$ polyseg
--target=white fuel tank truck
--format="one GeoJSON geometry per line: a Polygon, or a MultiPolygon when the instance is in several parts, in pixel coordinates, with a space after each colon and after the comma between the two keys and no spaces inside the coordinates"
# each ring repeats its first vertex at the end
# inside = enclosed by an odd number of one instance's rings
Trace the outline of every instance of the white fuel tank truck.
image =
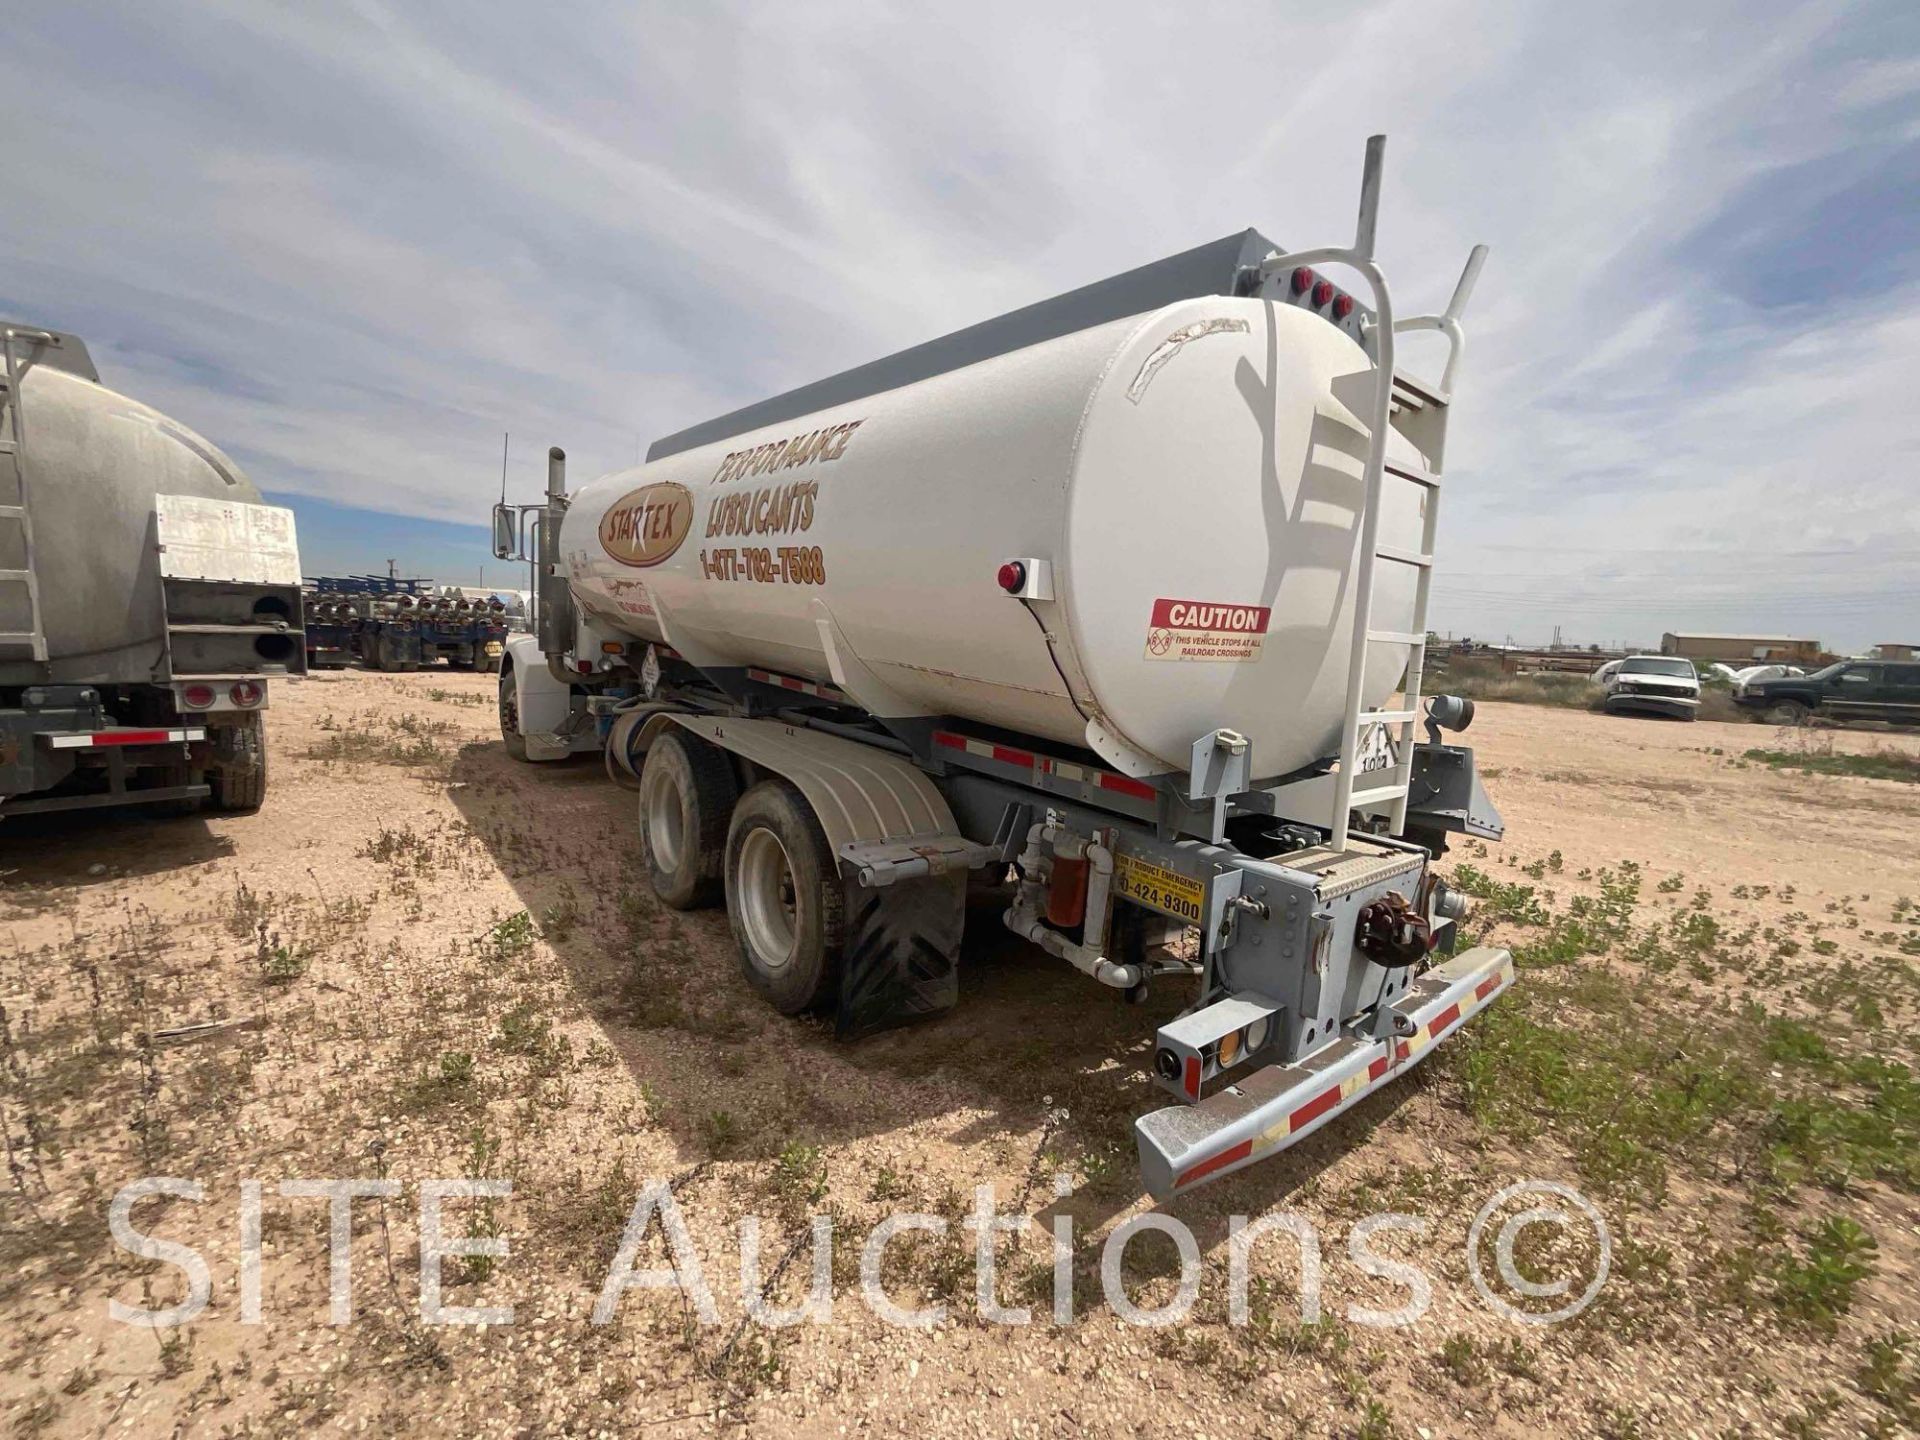
{"type": "Polygon", "coordinates": [[[1169,975],[1194,983],[1194,1004],[1155,1037],[1154,1078],[1179,1102],[1136,1121],[1144,1183],[1157,1196],[1192,1187],[1283,1149],[1396,1075],[1511,983],[1510,957],[1490,947],[1452,954],[1461,901],[1429,869],[1449,833],[1501,835],[1468,749],[1439,738],[1471,721],[1471,703],[1440,696],[1426,705],[1427,742],[1416,737],[1445,433],[1463,342],[1459,320],[1485,252],[1476,248],[1446,312],[1397,321],[1372,252],[1382,141],[1370,142],[1355,244],[1289,254],[1251,230],[1049,300],[662,439],[643,464],[566,493],[563,454],[552,450],[546,502],[495,508],[495,553],[534,567],[534,632],[510,639],[499,688],[503,739],[529,762],[596,750],[637,781],[642,847],[655,893],[678,908],[725,901],[747,981],[788,1014],[833,1005],[843,1036],[933,1015],[953,1005],[968,875],[1004,883],[1007,927],[1131,999],[1169,975]],[[1437,384],[1395,368],[1395,335],[1437,329],[1450,347],[1437,384]],[[1358,272],[1371,304],[1335,284],[1326,266],[1358,272]]]}
{"type": "Polygon", "coordinates": [[[187,428],[102,384],[84,343],[71,334],[0,323],[0,707],[0,820],[27,813],[140,803],[178,813],[201,807],[247,811],[263,804],[267,774],[262,721],[272,679],[305,673],[299,564],[292,512],[260,503],[260,494],[229,457],[187,428]]]}

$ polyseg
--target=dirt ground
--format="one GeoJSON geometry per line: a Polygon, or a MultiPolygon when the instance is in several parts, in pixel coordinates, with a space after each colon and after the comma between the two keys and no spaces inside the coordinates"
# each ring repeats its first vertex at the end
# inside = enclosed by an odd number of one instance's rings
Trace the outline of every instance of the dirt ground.
{"type": "MultiPolygon", "coordinates": [[[[1740,1095],[1645,1116],[1636,1075],[1593,1076],[1585,1059],[1525,1061],[1574,1114],[1582,1079],[1618,1087],[1612,1110],[1579,1131],[1545,1100],[1513,1123],[1487,1077],[1516,1074],[1522,1031],[1450,1041],[1427,1066],[1277,1158],[1161,1208],[1197,1237],[1202,1279],[1192,1312],[1164,1328],[1125,1324],[1102,1299],[1102,1242],[1152,1206],[1137,1189],[1130,1118],[1161,1103],[1146,1078],[1152,1031],[1186,1000],[1167,985],[1137,1008],[1002,934],[986,908],[971,917],[959,1010],[935,1023],[850,1044],[764,1008],[739,977],[724,914],[661,909],[638,864],[633,801],[594,761],[516,766],[497,744],[491,676],[338,673],[280,688],[270,716],[271,796],[257,816],[44,818],[0,828],[0,1082],[10,1177],[0,1205],[0,1400],[15,1435],[289,1433],[960,1435],[1836,1435],[1912,1433],[1920,1226],[1908,1119],[1846,1140],[1876,1165],[1761,1172],[1763,1137],[1742,1133],[1740,1095]],[[1505,1185],[1557,1180],[1590,1196],[1613,1238],[1612,1269],[1592,1310],[1560,1326],[1519,1324],[1476,1293],[1465,1256],[1469,1222],[1505,1185]],[[899,1211],[959,1220],[990,1181],[1001,1213],[1034,1217],[996,1240],[999,1303],[1032,1308],[1024,1327],[980,1317],[970,1231],[910,1232],[888,1246],[880,1275],[897,1305],[947,1307],[928,1330],[884,1323],[860,1297],[860,1250],[875,1223],[899,1211]],[[628,1289],[602,1326],[591,1317],[640,1191],[667,1181],[717,1305],[712,1322],[675,1290],[628,1289]],[[142,1259],[112,1241],[107,1214],[117,1190],[146,1175],[197,1181],[199,1194],[140,1200],[132,1225],[204,1255],[212,1297],[198,1318],[171,1330],[120,1324],[108,1302],[157,1310],[189,1295],[178,1252],[142,1259]],[[445,1306],[509,1307],[512,1323],[432,1325],[422,1318],[421,1182],[466,1177],[511,1181],[511,1196],[444,1200],[443,1234],[509,1249],[441,1262],[445,1306]],[[1308,1324],[1293,1240],[1259,1242],[1244,1324],[1228,1310],[1231,1217],[1281,1211],[1313,1224],[1325,1257],[1323,1319],[1308,1324]],[[774,1329],[745,1316],[737,1220],[759,1215],[769,1302],[796,1305],[812,1276],[808,1216],[832,1218],[830,1319],[774,1329]],[[394,1194],[351,1203],[352,1322],[329,1324],[328,1204],[279,1193],[283,1180],[396,1181],[394,1194]],[[1351,1311],[1405,1306],[1410,1285],[1352,1258],[1352,1227],[1383,1210],[1414,1218],[1371,1245],[1426,1272],[1432,1303],[1410,1326],[1378,1328],[1351,1311]],[[259,1323],[242,1314],[243,1181],[261,1182],[259,1323]],[[1056,1324],[1051,1228],[1070,1218],[1072,1324],[1056,1324]],[[205,1021],[240,1022],[206,1038],[165,1033],[205,1021]]],[[[1759,1080],[1910,1096],[1920,931],[1920,786],[1751,763],[1747,748],[1920,749],[1915,736],[1787,732],[1486,703],[1470,733],[1508,838],[1447,857],[1504,897],[1494,938],[1549,951],[1522,887],[1557,915],[1597,896],[1619,934],[1687,935],[1689,964],[1662,969],[1676,939],[1522,962],[1516,993],[1566,995],[1572,1034],[1607,982],[1681,1037],[1769,1025],[1759,1080]]],[[[1172,1242],[1150,1232],[1128,1246],[1122,1280],[1137,1305],[1173,1300],[1180,1266],[1172,1242]]],[[[1591,1247],[1572,1239],[1531,1248],[1521,1273],[1594,1272],[1591,1247]]],[[[631,1264],[664,1267],[670,1245],[653,1224],[631,1264]]],[[[1847,1126],[1844,1105],[1799,1127],[1847,1126]]]]}

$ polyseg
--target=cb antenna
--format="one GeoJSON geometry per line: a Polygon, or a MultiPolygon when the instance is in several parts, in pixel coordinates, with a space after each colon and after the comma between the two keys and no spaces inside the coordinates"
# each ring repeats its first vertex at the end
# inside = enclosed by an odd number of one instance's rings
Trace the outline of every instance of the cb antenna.
{"type": "Polygon", "coordinates": [[[501,492],[501,504],[505,505],[507,498],[508,447],[510,440],[510,432],[503,430],[503,446],[501,492]]]}

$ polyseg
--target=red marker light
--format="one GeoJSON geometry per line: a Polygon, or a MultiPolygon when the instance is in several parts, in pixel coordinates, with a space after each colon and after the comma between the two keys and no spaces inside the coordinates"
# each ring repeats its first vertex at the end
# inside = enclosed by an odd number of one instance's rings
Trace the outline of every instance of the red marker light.
{"type": "Polygon", "coordinates": [[[215,695],[213,687],[202,684],[194,684],[184,688],[181,693],[182,704],[192,709],[205,709],[214,703],[215,695]]]}
{"type": "Polygon", "coordinates": [[[1342,294],[1337,297],[1333,309],[1335,318],[1339,320],[1345,320],[1351,315],[1355,307],[1355,301],[1350,295],[1342,294]]]}
{"type": "Polygon", "coordinates": [[[1313,285],[1315,278],[1314,272],[1308,267],[1299,267],[1292,272],[1291,287],[1294,294],[1298,295],[1303,294],[1313,285]]]}
{"type": "Polygon", "coordinates": [[[1026,567],[1020,561],[1007,561],[1000,566],[997,573],[997,582],[1002,589],[1010,594],[1016,593],[1025,586],[1027,575],[1026,567]]]}
{"type": "Polygon", "coordinates": [[[1312,294],[1313,303],[1317,307],[1325,307],[1331,300],[1335,292],[1335,288],[1329,280],[1321,279],[1314,286],[1312,294]]]}

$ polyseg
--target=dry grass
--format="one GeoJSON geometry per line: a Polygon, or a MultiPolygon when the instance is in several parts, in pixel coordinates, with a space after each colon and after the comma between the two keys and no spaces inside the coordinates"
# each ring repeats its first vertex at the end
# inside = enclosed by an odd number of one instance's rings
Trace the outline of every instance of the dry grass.
{"type": "MultiPolygon", "coordinates": [[[[1173,1393],[1202,1413],[1260,1406],[1313,1435],[1465,1433],[1496,1412],[1541,1432],[1736,1434],[1741,1413],[1852,1435],[1913,1424],[1916,1319],[1898,1284],[1914,1263],[1918,910],[1908,898],[1796,893],[1780,874],[1715,891],[1672,859],[1640,866],[1564,841],[1566,854],[1463,845],[1454,878],[1481,898],[1476,927],[1517,952],[1521,983],[1429,1064],[1277,1159],[1166,1208],[1194,1229],[1211,1268],[1190,1321],[1166,1332],[1133,1331],[1104,1315],[1098,1259],[1111,1230],[1141,1211],[1127,1121],[1153,1104],[1147,1039],[1183,996],[1128,1008],[981,927],[970,932],[961,1011],[937,1024],[841,1047],[823,1023],[772,1016],[737,977],[723,915],[664,912],[636,879],[630,802],[585,767],[511,767],[485,742],[485,708],[447,709],[461,724],[418,735],[399,684],[393,698],[328,727],[275,721],[294,789],[257,821],[230,822],[238,854],[111,882],[51,877],[59,902],[12,905],[0,951],[0,1095],[17,1165],[0,1206],[0,1300],[11,1356],[59,1358],[0,1377],[0,1397],[25,1433],[98,1434],[137,1379],[140,1429],[241,1432],[332,1426],[510,1433],[860,1428],[881,1405],[915,1434],[1129,1432],[1173,1393]],[[1484,1198],[1520,1174],[1567,1180],[1600,1203],[1619,1242],[1604,1300],[1577,1324],[1523,1336],[1474,1305],[1456,1242],[1484,1198]],[[993,1180],[1005,1211],[1049,1206],[1055,1171],[1069,1175],[1077,1329],[1052,1328],[1049,1238],[1040,1225],[1004,1238],[1000,1299],[1036,1307],[1035,1325],[1002,1331],[976,1322],[969,1231],[907,1238],[886,1253],[885,1277],[896,1301],[950,1305],[950,1323],[924,1338],[883,1330],[855,1296],[859,1236],[894,1210],[962,1218],[975,1182],[993,1180]],[[233,1201],[241,1177],[390,1176],[403,1197],[355,1205],[355,1325],[326,1326],[325,1206],[268,1201],[267,1326],[232,1326],[233,1201]],[[166,1303],[177,1274],[115,1252],[99,1219],[115,1186],[148,1171],[203,1177],[207,1203],[153,1205],[151,1229],[205,1247],[217,1274],[215,1313],[168,1347],[98,1319],[107,1296],[166,1303]],[[669,1179],[722,1301],[722,1326],[698,1327],[673,1295],[632,1294],[605,1330],[584,1321],[642,1182],[669,1179]],[[421,1177],[484,1173],[513,1180],[512,1200],[449,1207],[448,1234],[510,1240],[507,1259],[448,1263],[450,1303],[517,1305],[512,1330],[431,1329],[419,1323],[414,1206],[421,1177]],[[1420,1216],[1442,1308],[1409,1332],[1373,1332],[1344,1319],[1346,1303],[1397,1303],[1345,1262],[1347,1227],[1384,1208],[1420,1216]],[[834,1216],[834,1324],[780,1332],[741,1322],[732,1221],[750,1210],[768,1216],[763,1273],[797,1252],[772,1298],[791,1305],[806,1288],[805,1216],[834,1216]],[[1291,1250],[1277,1244],[1256,1256],[1250,1324],[1229,1325],[1221,1283],[1227,1215],[1274,1209],[1304,1214],[1326,1233],[1330,1310],[1303,1324],[1291,1250]],[[327,740],[348,731],[358,763],[417,765],[388,749],[428,742],[452,768],[353,784],[327,740]],[[225,1043],[159,1050],[141,1038],[168,1023],[245,1014],[265,1022],[225,1043]]],[[[1170,1248],[1151,1235],[1129,1248],[1122,1279],[1137,1302],[1164,1302],[1176,1284],[1170,1248]]],[[[1591,1254],[1529,1234],[1523,1265],[1591,1267],[1591,1254]]],[[[638,1263],[666,1263],[657,1231],[638,1263]]]]}

